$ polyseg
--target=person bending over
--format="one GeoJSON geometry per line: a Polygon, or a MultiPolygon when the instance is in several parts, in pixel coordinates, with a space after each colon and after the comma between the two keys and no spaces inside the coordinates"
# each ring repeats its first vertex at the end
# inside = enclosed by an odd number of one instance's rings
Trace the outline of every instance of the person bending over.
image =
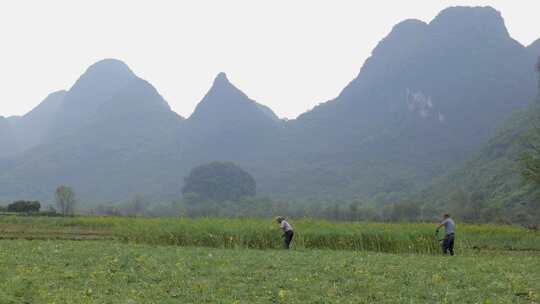
{"type": "Polygon", "coordinates": [[[442,222],[437,226],[436,232],[438,233],[441,227],[445,226],[445,236],[443,240],[442,246],[442,250],[445,255],[449,253],[453,256],[454,254],[455,227],[455,223],[449,214],[445,214],[444,213],[442,222]]]}
{"type": "Polygon", "coordinates": [[[283,232],[282,238],[284,238],[285,249],[289,249],[290,247],[290,243],[291,243],[294,236],[294,234],[293,227],[286,221],[284,217],[280,216],[276,218],[276,219],[284,233],[283,232]]]}

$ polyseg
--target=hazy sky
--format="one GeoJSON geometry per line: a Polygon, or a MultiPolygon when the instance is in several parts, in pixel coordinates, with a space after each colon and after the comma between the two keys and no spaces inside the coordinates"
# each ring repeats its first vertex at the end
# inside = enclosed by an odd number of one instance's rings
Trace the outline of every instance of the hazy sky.
{"type": "Polygon", "coordinates": [[[431,21],[444,7],[459,5],[490,5],[501,11],[512,36],[523,44],[528,45],[540,37],[540,0],[494,0],[490,1],[396,0],[358,1],[275,0],[269,1],[247,0],[138,1],[100,0],[85,1],[71,0],[0,1],[0,115],[7,116],[24,114],[38,104],[48,93],[61,89],[68,89],[90,64],[104,58],[115,58],[123,60],[141,77],[151,82],[179,114],[188,117],[209,88],[216,74],[221,71],[226,72],[232,82],[254,100],[269,106],[281,117],[293,118],[317,104],[333,98],[356,76],[371,51],[396,23],[409,18],[431,21]]]}

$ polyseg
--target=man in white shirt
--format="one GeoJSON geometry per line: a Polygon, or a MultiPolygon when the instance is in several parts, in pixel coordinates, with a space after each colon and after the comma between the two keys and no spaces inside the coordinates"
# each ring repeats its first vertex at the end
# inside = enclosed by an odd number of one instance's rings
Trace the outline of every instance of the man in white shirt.
{"type": "Polygon", "coordinates": [[[438,226],[436,232],[438,233],[440,228],[444,226],[445,228],[445,236],[442,245],[443,254],[451,253],[449,254],[453,256],[454,254],[455,227],[455,223],[448,213],[443,215],[443,220],[438,226]]]}
{"type": "Polygon", "coordinates": [[[276,218],[276,219],[284,233],[281,238],[284,238],[285,248],[288,249],[290,248],[290,244],[294,236],[294,232],[292,226],[286,221],[284,217],[280,216],[276,218]]]}

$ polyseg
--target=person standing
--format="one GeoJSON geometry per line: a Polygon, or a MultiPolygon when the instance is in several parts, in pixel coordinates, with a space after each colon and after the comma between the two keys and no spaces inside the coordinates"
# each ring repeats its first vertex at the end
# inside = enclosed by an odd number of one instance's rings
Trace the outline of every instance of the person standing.
{"type": "Polygon", "coordinates": [[[286,221],[284,217],[280,216],[276,218],[276,219],[284,233],[283,232],[282,238],[284,238],[285,249],[289,249],[290,247],[290,243],[291,243],[294,236],[294,231],[292,226],[286,221]]]}
{"type": "Polygon", "coordinates": [[[445,228],[445,236],[443,240],[442,246],[442,250],[445,255],[449,253],[452,257],[454,254],[455,228],[455,223],[453,219],[451,218],[449,214],[445,214],[444,213],[442,222],[437,227],[436,231],[437,235],[440,229],[440,228],[444,226],[445,228]]]}

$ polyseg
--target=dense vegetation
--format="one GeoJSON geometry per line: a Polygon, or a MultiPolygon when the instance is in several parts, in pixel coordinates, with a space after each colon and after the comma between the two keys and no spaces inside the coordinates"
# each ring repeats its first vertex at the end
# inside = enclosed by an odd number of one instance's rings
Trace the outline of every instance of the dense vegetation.
{"type": "Polygon", "coordinates": [[[231,162],[212,162],[212,163],[201,165],[192,169],[189,175],[186,177],[182,191],[183,195],[195,195],[204,200],[209,200],[218,202],[229,201],[238,201],[243,197],[255,196],[256,192],[256,183],[252,176],[241,168],[231,162]]]}
{"type": "MultiPolygon", "coordinates": [[[[31,239],[38,238],[55,238],[68,239],[81,237],[88,238],[111,238],[128,242],[158,245],[199,246],[222,248],[245,248],[268,249],[282,247],[279,228],[274,221],[267,219],[220,219],[212,218],[190,219],[185,218],[169,219],[153,219],[113,217],[34,218],[30,217],[1,217],[0,227],[4,232],[4,236],[13,238],[22,237],[31,239]]],[[[294,249],[324,249],[369,251],[395,253],[413,253],[436,254],[440,252],[434,224],[335,223],[324,220],[290,220],[297,232],[294,242],[294,249]]],[[[540,233],[520,227],[487,225],[470,225],[459,223],[457,242],[458,251],[471,250],[529,250],[540,251],[540,233]]]]}
{"type": "Polygon", "coordinates": [[[17,201],[8,205],[6,209],[7,212],[22,213],[35,213],[40,211],[41,205],[38,201],[17,201]]]}
{"type": "Polygon", "coordinates": [[[482,149],[471,160],[455,169],[445,176],[435,180],[429,188],[414,199],[447,208],[457,216],[465,220],[479,222],[490,222],[500,219],[504,221],[537,224],[540,220],[540,202],[537,191],[538,186],[527,182],[527,179],[523,178],[524,166],[534,160],[534,147],[540,144],[540,139],[535,126],[540,117],[540,107],[534,103],[527,111],[516,113],[482,149]]]}
{"type": "Polygon", "coordinates": [[[537,108],[540,106],[540,56],[536,68],[539,74],[538,81],[538,93],[536,107],[536,113],[531,118],[530,130],[525,142],[525,151],[522,156],[521,161],[521,173],[527,183],[537,188],[540,186],[540,109],[537,108]]]}
{"type": "Polygon", "coordinates": [[[379,222],[431,222],[439,220],[442,214],[449,212],[461,222],[477,223],[514,224],[536,226],[536,208],[533,203],[528,214],[516,210],[499,208],[488,204],[474,204],[470,202],[478,197],[471,198],[459,190],[448,197],[443,196],[445,188],[431,196],[427,196],[421,199],[416,198],[397,203],[378,204],[368,201],[316,200],[283,201],[262,197],[244,197],[237,201],[229,201],[219,202],[201,199],[197,196],[189,195],[180,200],[172,202],[151,202],[141,195],[137,195],[131,200],[123,204],[103,205],[87,210],[80,210],[84,214],[117,216],[119,215],[153,217],[172,217],[181,216],[191,218],[210,217],[233,218],[267,218],[278,215],[285,215],[295,218],[312,218],[350,222],[360,221],[379,222]],[[441,197],[445,199],[443,203],[433,198],[441,197]]]}
{"type": "MultiPolygon", "coordinates": [[[[115,215],[154,217],[169,217],[182,216],[192,218],[205,217],[240,218],[244,217],[261,218],[268,218],[280,213],[295,218],[316,218],[337,221],[360,221],[383,222],[418,221],[430,221],[437,220],[446,209],[410,202],[391,204],[380,206],[374,205],[367,202],[334,200],[330,201],[305,200],[301,201],[288,201],[274,200],[264,197],[244,197],[236,201],[215,201],[201,198],[196,195],[187,195],[180,200],[172,202],[150,202],[142,195],[137,195],[129,201],[121,204],[101,205],[92,209],[80,210],[84,214],[117,216],[115,215]]],[[[502,222],[502,218],[493,220],[492,222],[502,222]]]]}

